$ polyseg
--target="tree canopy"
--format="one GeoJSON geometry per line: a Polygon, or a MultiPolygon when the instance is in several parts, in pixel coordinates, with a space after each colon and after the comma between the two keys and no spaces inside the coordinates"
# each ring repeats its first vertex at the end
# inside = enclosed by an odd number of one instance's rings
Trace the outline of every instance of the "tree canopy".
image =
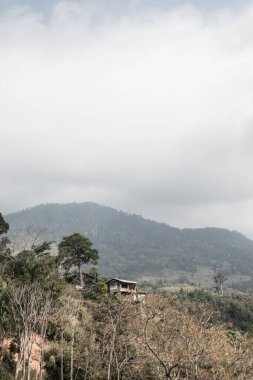
{"type": "Polygon", "coordinates": [[[0,214],[0,235],[8,232],[9,228],[9,224],[5,221],[1,213],[0,214]]]}
{"type": "Polygon", "coordinates": [[[77,267],[79,271],[80,281],[81,286],[83,286],[83,279],[81,271],[81,266],[84,264],[97,264],[98,258],[98,252],[93,246],[92,242],[86,237],[78,233],[75,233],[69,236],[65,236],[62,241],[58,246],[59,252],[59,257],[58,255],[59,262],[64,268],[69,269],[72,267],[77,267]]]}
{"type": "Polygon", "coordinates": [[[226,279],[225,275],[221,272],[219,272],[215,274],[213,278],[216,285],[216,289],[218,294],[223,295],[223,284],[226,280],[226,279]]]}
{"type": "Polygon", "coordinates": [[[1,268],[1,273],[2,275],[3,266],[6,260],[9,258],[10,254],[10,250],[11,249],[7,248],[9,243],[10,243],[8,237],[4,234],[8,234],[7,233],[9,229],[9,225],[4,219],[1,213],[0,214],[0,235],[4,235],[3,237],[1,237],[0,242],[0,261],[1,265],[0,270],[1,268]]]}

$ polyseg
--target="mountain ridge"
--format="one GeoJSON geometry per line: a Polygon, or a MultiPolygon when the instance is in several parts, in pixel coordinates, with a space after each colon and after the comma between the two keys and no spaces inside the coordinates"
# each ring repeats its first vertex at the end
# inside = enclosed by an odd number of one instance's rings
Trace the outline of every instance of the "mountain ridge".
{"type": "Polygon", "coordinates": [[[143,218],[139,215],[127,213],[91,202],[78,203],[74,202],[65,204],[55,203],[44,204],[32,207],[13,213],[5,215],[5,219],[10,225],[10,237],[16,250],[29,246],[37,234],[37,240],[54,240],[58,242],[65,236],[75,232],[81,233],[88,236],[100,253],[100,269],[103,274],[126,276],[133,278],[145,277],[166,278],[167,274],[184,272],[192,275],[198,271],[200,267],[207,268],[211,271],[216,270],[221,270],[229,275],[239,275],[252,277],[253,273],[253,241],[249,239],[239,232],[217,227],[209,227],[193,229],[189,228],[180,229],[167,224],[143,218]]]}
{"type": "Polygon", "coordinates": [[[230,233],[234,233],[239,235],[253,242],[253,239],[251,239],[244,234],[236,230],[231,230],[225,227],[214,227],[210,226],[193,228],[189,227],[182,228],[178,227],[174,227],[169,224],[165,222],[162,222],[142,216],[141,214],[137,214],[125,211],[120,209],[116,209],[110,206],[106,206],[95,202],[77,202],[61,203],[54,202],[50,203],[43,203],[33,206],[27,207],[23,209],[16,211],[8,213],[3,214],[5,218],[12,217],[24,213],[26,213],[32,210],[42,208],[49,206],[60,206],[58,207],[67,206],[75,206],[88,205],[98,207],[105,209],[111,210],[118,213],[122,213],[128,216],[132,216],[137,217],[156,224],[163,225],[175,230],[184,231],[194,231],[213,230],[226,231],[230,233]]]}

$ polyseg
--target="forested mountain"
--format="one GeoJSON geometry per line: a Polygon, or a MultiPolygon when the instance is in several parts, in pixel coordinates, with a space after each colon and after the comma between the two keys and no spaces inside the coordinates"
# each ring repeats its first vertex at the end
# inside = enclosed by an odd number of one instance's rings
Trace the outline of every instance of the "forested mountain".
{"type": "Polygon", "coordinates": [[[70,204],[50,204],[38,206],[5,216],[6,221],[10,224],[10,232],[9,236],[14,245],[15,250],[30,246],[33,240],[41,241],[46,239],[58,242],[65,236],[75,232],[83,234],[90,238],[100,253],[100,270],[103,274],[115,276],[127,276],[131,278],[143,278],[150,276],[164,279],[168,273],[184,271],[192,274],[202,267],[221,270],[228,275],[234,274],[251,276],[253,272],[253,242],[237,232],[216,228],[190,229],[180,229],[171,227],[163,223],[159,223],[145,219],[140,216],[129,214],[92,203],[72,203],[70,204]]]}

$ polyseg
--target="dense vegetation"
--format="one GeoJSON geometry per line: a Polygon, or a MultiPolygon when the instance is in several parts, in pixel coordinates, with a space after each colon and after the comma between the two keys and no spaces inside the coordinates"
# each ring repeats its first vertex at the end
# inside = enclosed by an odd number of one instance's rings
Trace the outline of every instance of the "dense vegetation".
{"type": "Polygon", "coordinates": [[[135,215],[131,215],[109,208],[90,203],[74,204],[65,205],[53,204],[39,206],[6,216],[6,220],[11,225],[10,237],[14,244],[14,248],[19,249],[29,245],[36,235],[39,241],[48,240],[54,240],[59,243],[63,236],[78,232],[88,237],[100,253],[100,272],[106,275],[126,276],[133,278],[152,275],[159,278],[169,272],[186,271],[190,274],[194,272],[200,267],[206,267],[212,270],[217,268],[227,275],[235,274],[252,276],[253,270],[253,242],[239,233],[217,228],[193,229],[180,230],[161,223],[154,222],[135,215]]]}
{"type": "Polygon", "coordinates": [[[222,296],[201,290],[190,292],[181,291],[175,294],[149,294],[144,303],[138,303],[108,294],[104,279],[99,276],[93,267],[92,272],[95,281],[89,286],[78,290],[71,282],[76,272],[64,272],[61,265],[65,262],[68,268],[92,261],[97,261],[98,253],[87,238],[78,234],[66,236],[59,245],[59,255],[50,256],[50,242],[35,244],[15,255],[11,252],[6,234],[9,227],[0,214],[0,378],[7,380],[19,379],[28,380],[85,380],[205,380],[249,380],[253,378],[253,300],[252,296],[222,296]]]}

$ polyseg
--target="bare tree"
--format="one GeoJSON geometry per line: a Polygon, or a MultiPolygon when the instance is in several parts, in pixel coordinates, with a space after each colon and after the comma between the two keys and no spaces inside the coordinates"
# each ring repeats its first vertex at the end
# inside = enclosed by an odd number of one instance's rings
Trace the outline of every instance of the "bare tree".
{"type": "MultiPolygon", "coordinates": [[[[218,325],[213,324],[218,316],[212,310],[209,305],[202,304],[194,305],[190,302],[179,303],[175,297],[174,301],[172,296],[162,298],[155,297],[142,307],[142,313],[139,323],[139,330],[143,333],[142,343],[157,364],[158,377],[162,377],[167,380],[185,379],[190,380],[211,379],[216,380],[247,379],[246,375],[248,370],[252,365],[250,345],[245,337],[239,337],[235,344],[231,344],[225,331],[218,325]]],[[[147,356],[143,361],[147,361],[147,356]]]]}
{"type": "Polygon", "coordinates": [[[40,379],[42,379],[42,374],[44,351],[44,344],[47,327],[48,318],[52,303],[52,299],[50,293],[46,293],[38,288],[24,285],[20,287],[11,286],[8,290],[12,313],[18,333],[18,345],[19,349],[15,374],[15,379],[17,379],[22,367],[22,375],[24,379],[31,380],[31,356],[36,334],[40,334],[40,371],[39,369],[40,379]]]}
{"type": "Polygon", "coordinates": [[[131,320],[135,316],[136,310],[133,304],[132,300],[124,300],[109,298],[101,304],[102,316],[102,324],[101,322],[102,333],[100,336],[100,342],[102,349],[102,358],[106,364],[107,371],[106,376],[107,380],[111,380],[113,378],[120,380],[123,369],[132,361],[131,350],[131,346],[133,338],[131,335],[131,320]]]}
{"type": "Polygon", "coordinates": [[[50,293],[46,293],[45,295],[43,308],[42,306],[41,311],[41,313],[39,317],[39,325],[40,343],[40,347],[39,368],[39,379],[42,380],[43,378],[43,365],[44,361],[45,343],[46,334],[48,326],[48,317],[49,317],[52,306],[53,301],[52,297],[50,293]]]}
{"type": "Polygon", "coordinates": [[[69,376],[70,380],[74,380],[74,374],[75,346],[76,334],[80,323],[78,318],[79,314],[82,304],[81,300],[77,297],[76,299],[71,292],[70,294],[66,294],[59,300],[64,308],[64,314],[58,314],[57,317],[58,323],[60,327],[60,361],[61,365],[60,372],[61,380],[63,380],[64,376],[64,348],[65,342],[64,335],[67,333],[70,337],[70,343],[68,348],[70,355],[70,369],[69,376]]]}

